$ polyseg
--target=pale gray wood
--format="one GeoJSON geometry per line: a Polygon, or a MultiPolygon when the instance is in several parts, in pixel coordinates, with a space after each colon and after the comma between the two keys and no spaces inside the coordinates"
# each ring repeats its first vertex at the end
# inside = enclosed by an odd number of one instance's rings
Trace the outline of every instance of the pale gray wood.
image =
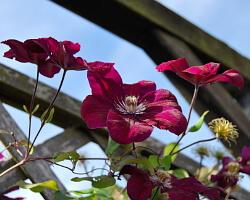
{"type": "MultiPolygon", "coordinates": [[[[26,177],[28,178],[34,183],[44,182],[50,180],[55,180],[58,184],[59,187],[61,191],[65,191],[65,189],[63,185],[62,185],[60,181],[49,167],[48,163],[44,161],[38,160],[40,161],[35,161],[24,164],[26,165],[21,166],[21,168],[26,177]]],[[[3,130],[10,132],[13,132],[17,141],[19,141],[23,139],[27,139],[26,137],[19,128],[5,109],[1,103],[0,106],[0,129],[3,130]]],[[[13,138],[10,135],[6,134],[0,133],[0,138],[2,142],[5,146],[8,146],[8,144],[13,142],[13,138]]],[[[19,154],[14,148],[10,148],[8,149],[16,163],[22,160],[23,159],[19,154]]],[[[46,189],[41,193],[44,198],[50,200],[53,198],[54,191],[53,191],[49,189],[46,189]]],[[[19,146],[18,148],[24,155],[26,149],[24,146],[19,146]]],[[[7,174],[0,178],[5,179],[10,178],[11,174],[7,174]]],[[[2,187],[6,189],[6,186],[2,187]]],[[[3,180],[4,184],[6,183],[3,180]]],[[[2,192],[4,191],[0,191],[0,193],[2,192]]]]}

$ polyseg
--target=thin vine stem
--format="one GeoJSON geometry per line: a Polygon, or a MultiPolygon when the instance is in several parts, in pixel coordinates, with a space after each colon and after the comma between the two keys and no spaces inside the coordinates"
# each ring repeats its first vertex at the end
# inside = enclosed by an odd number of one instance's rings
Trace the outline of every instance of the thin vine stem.
{"type": "Polygon", "coordinates": [[[51,110],[54,104],[55,100],[56,100],[61,89],[64,81],[67,70],[64,70],[63,73],[60,84],[56,93],[53,99],[48,108],[44,118],[42,122],[41,121],[41,125],[32,143],[27,154],[28,156],[32,148],[33,147],[36,140],[41,131],[45,124],[51,110]]]}
{"type": "Polygon", "coordinates": [[[30,151],[29,144],[30,146],[31,129],[32,114],[33,111],[35,98],[38,85],[39,77],[39,71],[37,67],[36,83],[35,84],[34,90],[33,92],[31,101],[29,111],[28,129],[28,139],[27,144],[28,142],[25,158],[29,157],[28,156],[30,151]]]}
{"type": "MultiPolygon", "coordinates": [[[[194,88],[193,96],[191,101],[189,110],[187,120],[187,127],[188,127],[190,120],[192,111],[197,97],[199,89],[199,85],[195,85],[195,90],[194,88]]],[[[186,129],[182,134],[180,138],[175,144],[175,145],[171,151],[170,151],[169,155],[171,155],[177,146],[181,141],[186,134],[187,128],[186,129]]]]}
{"type": "Polygon", "coordinates": [[[169,155],[171,156],[178,153],[183,150],[189,147],[202,142],[206,142],[210,141],[215,140],[218,138],[216,137],[213,138],[204,140],[197,141],[193,143],[188,145],[185,147],[184,147],[181,149],[177,151],[170,154],[169,155]]]}

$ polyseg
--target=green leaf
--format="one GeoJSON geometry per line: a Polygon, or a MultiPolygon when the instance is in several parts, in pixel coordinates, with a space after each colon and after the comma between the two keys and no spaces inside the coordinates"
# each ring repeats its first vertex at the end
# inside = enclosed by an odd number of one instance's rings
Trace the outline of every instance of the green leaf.
{"type": "MultiPolygon", "coordinates": [[[[20,142],[21,145],[24,146],[28,146],[28,141],[26,139],[22,139],[20,142]]],[[[31,155],[34,151],[34,146],[32,146],[32,144],[29,143],[29,147],[30,149],[31,145],[32,147],[29,154],[31,155]]]]}
{"type": "Polygon", "coordinates": [[[29,113],[29,112],[26,105],[23,105],[23,109],[28,115],[29,113]]]}
{"type": "Polygon", "coordinates": [[[169,170],[171,166],[172,161],[172,157],[175,157],[173,156],[168,156],[170,155],[166,156],[162,159],[164,167],[165,167],[165,170],[169,170]]]}
{"type": "Polygon", "coordinates": [[[153,166],[150,161],[144,158],[135,158],[137,159],[132,159],[127,161],[126,164],[129,163],[134,163],[143,165],[150,173],[152,175],[154,174],[154,170],[153,166]]]}
{"type": "MultiPolygon", "coordinates": [[[[178,151],[180,145],[178,144],[175,148],[176,143],[170,143],[170,144],[165,146],[163,154],[164,157],[170,154],[170,153],[174,147],[175,147],[174,151],[172,153],[176,152],[177,151],[178,151]]],[[[171,158],[172,162],[176,159],[177,155],[178,154],[174,154],[171,158]]]]}
{"type": "Polygon", "coordinates": [[[91,181],[92,183],[93,177],[84,177],[78,178],[80,177],[74,177],[76,178],[72,178],[71,181],[76,182],[87,181],[91,181]]]}
{"type": "Polygon", "coordinates": [[[154,166],[158,166],[162,165],[162,161],[159,157],[159,156],[154,155],[150,155],[149,158],[150,163],[154,166]]]}
{"type": "Polygon", "coordinates": [[[206,116],[209,111],[205,111],[200,118],[196,123],[195,125],[189,128],[188,132],[194,132],[198,131],[201,127],[204,121],[205,116],[206,116]]]}
{"type": "Polygon", "coordinates": [[[24,189],[29,189],[34,192],[42,192],[44,188],[48,188],[53,190],[55,191],[59,191],[58,186],[56,182],[57,181],[51,180],[45,182],[32,184],[30,184],[26,183],[22,180],[18,181],[14,186],[18,186],[24,189]]]}
{"type": "Polygon", "coordinates": [[[14,135],[10,132],[8,132],[4,130],[0,130],[0,133],[9,134],[10,135],[14,135]]]}
{"type": "Polygon", "coordinates": [[[121,144],[117,143],[114,141],[109,137],[108,147],[106,148],[105,153],[109,156],[113,154],[117,149],[120,145],[121,144]]]}
{"type": "Polygon", "coordinates": [[[76,164],[80,157],[80,156],[76,151],[72,151],[70,152],[59,152],[55,154],[53,158],[54,158],[54,162],[60,162],[66,160],[70,160],[72,162],[73,166],[73,168],[74,168],[76,164]]]}
{"type": "MultiPolygon", "coordinates": [[[[53,117],[55,109],[53,107],[50,111],[50,112],[46,120],[45,119],[45,123],[50,123],[53,117]]],[[[46,110],[42,115],[40,119],[42,123],[44,119],[47,114],[48,110],[47,108],[46,110]]]]}
{"type": "Polygon", "coordinates": [[[60,191],[58,191],[54,193],[54,197],[53,200],[92,200],[92,197],[91,196],[85,197],[75,197],[65,194],[60,191]]]}
{"type": "Polygon", "coordinates": [[[94,178],[92,182],[92,186],[96,188],[105,188],[110,186],[115,185],[116,181],[117,180],[113,177],[112,177],[105,175],[100,175],[102,176],[98,176],[94,178]]]}
{"type": "Polygon", "coordinates": [[[174,175],[179,179],[185,178],[189,177],[189,175],[187,171],[183,169],[176,169],[174,170],[170,170],[169,172],[174,175]]]}
{"type": "Polygon", "coordinates": [[[129,156],[124,157],[121,161],[110,166],[110,169],[113,171],[120,171],[123,166],[127,164],[128,161],[134,159],[134,157],[129,155],[129,156]]]}
{"type": "Polygon", "coordinates": [[[37,104],[33,110],[31,114],[33,115],[39,108],[39,104],[37,104]]]}
{"type": "Polygon", "coordinates": [[[104,188],[109,187],[115,184],[116,183],[116,179],[113,177],[112,177],[105,175],[100,175],[102,176],[92,177],[85,177],[81,178],[77,177],[71,179],[71,181],[77,182],[84,181],[90,181],[92,182],[92,186],[96,188],[104,188]]]}

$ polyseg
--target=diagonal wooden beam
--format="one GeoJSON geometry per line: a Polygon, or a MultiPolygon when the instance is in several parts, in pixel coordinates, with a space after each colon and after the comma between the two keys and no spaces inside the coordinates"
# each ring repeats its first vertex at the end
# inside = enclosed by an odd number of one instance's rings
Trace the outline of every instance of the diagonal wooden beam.
{"type": "MultiPolygon", "coordinates": [[[[20,167],[20,168],[25,175],[26,177],[30,179],[32,183],[37,183],[44,182],[50,180],[54,180],[58,183],[58,187],[59,187],[61,191],[66,191],[63,185],[50,168],[49,169],[48,163],[47,163],[43,161],[39,160],[35,162],[30,162],[20,167]]],[[[9,132],[13,132],[17,141],[19,141],[23,139],[27,139],[23,132],[21,131],[12,118],[5,109],[1,103],[0,105],[0,125],[1,129],[9,132]]],[[[7,185],[10,186],[13,181],[8,181],[9,177],[11,179],[10,175],[13,175],[13,173],[9,174],[7,174],[0,178],[2,185],[1,183],[0,193],[4,192],[3,189],[5,189],[7,185]],[[4,186],[2,186],[3,183],[4,186]]],[[[0,138],[2,143],[6,146],[7,146],[14,141],[11,135],[0,133],[0,138]]],[[[17,163],[19,162],[23,159],[17,151],[13,148],[9,148],[8,150],[12,156],[13,160],[17,163]]],[[[54,193],[55,192],[49,189],[43,189],[45,190],[41,193],[43,197],[47,200],[51,200],[53,197],[54,193]]],[[[20,152],[24,155],[25,155],[26,148],[23,146],[19,146],[18,148],[20,152]]],[[[1,172],[3,170],[1,169],[0,169],[1,172]]]]}

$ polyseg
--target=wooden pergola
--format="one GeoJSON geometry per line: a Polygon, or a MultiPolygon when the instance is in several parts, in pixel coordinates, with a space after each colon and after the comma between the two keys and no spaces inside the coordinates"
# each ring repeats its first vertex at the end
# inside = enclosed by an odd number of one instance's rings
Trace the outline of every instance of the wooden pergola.
{"type": "MultiPolygon", "coordinates": [[[[245,86],[240,90],[235,87],[225,83],[222,84],[218,83],[208,87],[202,87],[200,91],[195,109],[200,115],[206,110],[210,110],[209,117],[205,118],[207,123],[215,118],[224,117],[236,124],[240,134],[237,145],[231,147],[235,156],[239,156],[243,146],[250,144],[250,121],[244,110],[248,106],[241,103],[246,99],[250,92],[250,61],[236,52],[225,44],[200,29],[160,4],[152,0],[86,0],[82,1],[74,0],[52,0],[56,3],[87,19],[143,49],[152,59],[157,64],[170,60],[185,57],[191,65],[201,65],[211,61],[221,63],[221,72],[233,68],[239,70],[244,77],[245,81],[245,86]]],[[[34,156],[48,156],[48,152],[52,155],[59,151],[71,151],[76,149],[91,141],[99,144],[102,149],[105,149],[107,144],[107,133],[104,129],[91,130],[87,129],[79,114],[81,103],[73,98],[61,93],[55,104],[56,114],[53,119],[52,123],[66,130],[57,136],[36,147],[36,152],[34,156]],[[72,141],[73,146],[67,146],[64,141],[72,141]],[[56,150],[52,144],[55,142],[60,143],[56,150]]],[[[30,101],[34,80],[7,67],[1,64],[0,71],[0,97],[1,101],[14,107],[21,109],[24,104],[28,105],[30,101]]],[[[41,182],[53,179],[58,181],[61,190],[65,191],[64,187],[53,173],[52,171],[48,171],[48,164],[40,161],[29,163],[20,168],[14,170],[9,174],[0,179],[0,193],[4,192],[8,187],[18,181],[28,178],[33,182],[41,182]],[[47,170],[45,175],[41,172],[47,170]],[[40,170],[31,170],[35,168],[40,170]]],[[[16,133],[16,137],[20,139],[25,137],[2,105],[0,105],[0,129],[7,130],[11,129],[16,133]]],[[[176,87],[186,99],[190,100],[192,96],[193,86],[185,81],[180,79],[176,74],[169,72],[166,76],[176,87]]],[[[55,90],[44,84],[40,83],[41,93],[38,89],[37,99],[42,111],[46,109],[55,90]]],[[[192,175],[198,167],[198,163],[180,153],[178,158],[174,163],[174,167],[181,167],[185,166],[187,171],[192,175]]],[[[15,150],[10,151],[14,158],[0,164],[0,172],[12,165],[16,162],[21,159],[15,150]]],[[[163,148],[164,144],[151,138],[144,143],[153,149],[158,150],[163,148]]],[[[244,200],[249,199],[249,191],[240,189],[233,194],[235,199],[244,200]]],[[[53,193],[49,190],[45,190],[42,194],[45,199],[52,199],[53,193]]],[[[0,134],[2,142],[7,146],[11,138],[5,135],[0,134]]],[[[148,155],[151,153],[146,151],[141,154],[148,155]]],[[[43,114],[38,111],[35,115],[39,116],[43,114]]]]}

